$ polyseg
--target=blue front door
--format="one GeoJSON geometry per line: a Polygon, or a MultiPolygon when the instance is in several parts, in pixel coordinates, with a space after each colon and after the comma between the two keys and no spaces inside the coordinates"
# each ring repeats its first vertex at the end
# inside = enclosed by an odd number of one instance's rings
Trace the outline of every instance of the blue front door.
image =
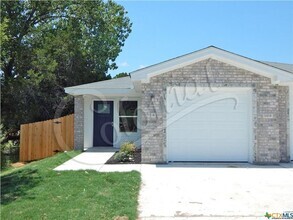
{"type": "Polygon", "coordinates": [[[94,101],[94,127],[93,142],[93,146],[96,147],[103,146],[113,146],[113,101],[94,101]]]}

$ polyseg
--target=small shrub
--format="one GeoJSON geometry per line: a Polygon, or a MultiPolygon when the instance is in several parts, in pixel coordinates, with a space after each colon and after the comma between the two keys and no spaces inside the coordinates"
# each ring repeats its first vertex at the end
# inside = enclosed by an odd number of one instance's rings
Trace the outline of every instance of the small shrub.
{"type": "Polygon", "coordinates": [[[121,162],[126,162],[130,161],[130,157],[129,154],[128,154],[124,152],[120,152],[116,153],[114,157],[116,161],[117,160],[121,162]]]}
{"type": "Polygon", "coordinates": [[[121,162],[127,162],[133,160],[133,156],[136,149],[135,144],[131,142],[126,142],[122,144],[118,153],[116,153],[114,157],[116,161],[117,160],[121,162]]]}
{"type": "Polygon", "coordinates": [[[133,155],[133,152],[134,154],[136,148],[134,143],[132,142],[126,142],[122,144],[120,148],[120,152],[125,152],[125,153],[133,155]]]}

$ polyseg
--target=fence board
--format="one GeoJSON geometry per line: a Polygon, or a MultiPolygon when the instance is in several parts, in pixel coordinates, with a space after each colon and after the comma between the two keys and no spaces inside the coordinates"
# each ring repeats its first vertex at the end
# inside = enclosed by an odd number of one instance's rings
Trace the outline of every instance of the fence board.
{"type": "Polygon", "coordinates": [[[30,147],[34,144],[32,143],[33,141],[33,134],[32,136],[33,132],[33,124],[29,124],[28,127],[28,134],[29,132],[28,139],[28,153],[27,160],[32,160],[32,153],[31,148],[33,147],[30,147]]]}
{"type": "Polygon", "coordinates": [[[36,160],[48,157],[54,155],[56,150],[59,151],[72,150],[74,142],[74,114],[55,119],[39,122],[21,125],[20,138],[20,161],[29,161],[36,160]]]}

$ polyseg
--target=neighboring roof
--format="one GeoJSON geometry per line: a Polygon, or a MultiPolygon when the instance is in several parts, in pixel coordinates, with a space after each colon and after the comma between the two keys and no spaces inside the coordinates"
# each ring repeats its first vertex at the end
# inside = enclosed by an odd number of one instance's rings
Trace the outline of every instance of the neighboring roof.
{"type": "Polygon", "coordinates": [[[84,84],[76,86],[70,87],[65,88],[67,89],[82,89],[86,88],[99,89],[111,88],[116,89],[131,89],[133,88],[133,84],[129,76],[127,76],[125,77],[117,78],[108,80],[100,81],[92,83],[84,84]]]}
{"type": "Polygon", "coordinates": [[[288,70],[289,64],[285,64],[266,62],[262,62],[245,57],[213,46],[209,46],[209,47],[181,56],[150,66],[145,68],[134,71],[130,73],[132,81],[136,81],[149,82],[149,79],[154,76],[170,71],[210,58],[218,60],[237,67],[242,68],[255,73],[271,78],[273,83],[293,83],[293,77],[292,72],[288,70]]]}
{"type": "Polygon", "coordinates": [[[275,62],[261,61],[261,62],[274,67],[287,71],[293,73],[293,64],[281,63],[275,62]]]}

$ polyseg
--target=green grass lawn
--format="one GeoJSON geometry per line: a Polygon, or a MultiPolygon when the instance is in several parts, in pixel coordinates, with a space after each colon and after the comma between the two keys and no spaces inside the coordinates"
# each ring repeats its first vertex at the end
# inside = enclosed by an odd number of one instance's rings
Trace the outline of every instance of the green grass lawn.
{"type": "Polygon", "coordinates": [[[12,169],[2,172],[1,177],[1,219],[22,219],[60,219],[64,220],[69,219],[105,219],[109,220],[119,216],[126,216],[130,219],[137,219],[137,214],[138,196],[140,185],[140,174],[136,171],[124,173],[99,173],[95,171],[68,171],[58,172],[51,170],[65,161],[78,154],[78,152],[58,153],[53,157],[30,163],[22,168],[12,169]]]}

